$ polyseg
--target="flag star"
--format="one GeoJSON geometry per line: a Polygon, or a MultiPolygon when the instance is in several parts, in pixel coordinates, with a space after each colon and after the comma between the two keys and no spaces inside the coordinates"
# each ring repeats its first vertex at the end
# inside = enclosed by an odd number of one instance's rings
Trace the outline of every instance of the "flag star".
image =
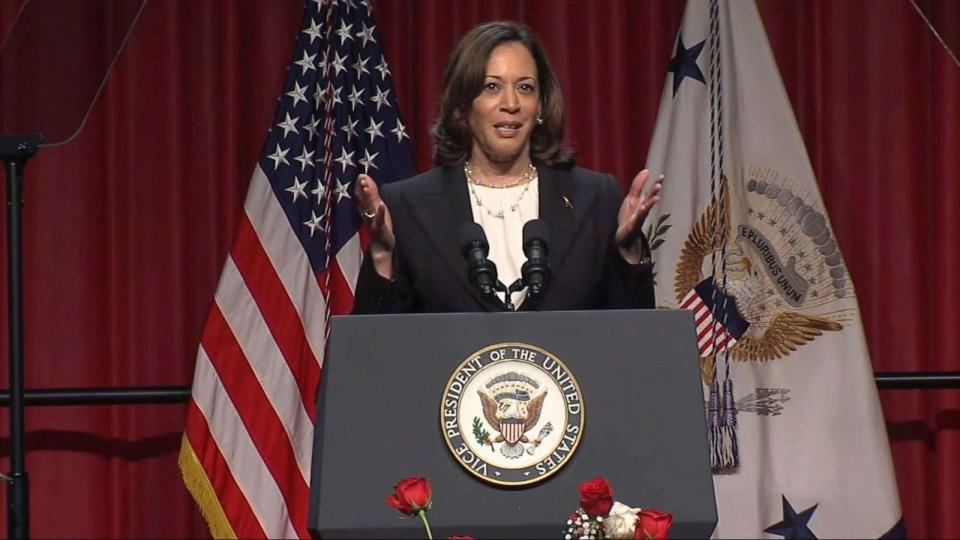
{"type": "Polygon", "coordinates": [[[374,161],[380,153],[378,151],[371,155],[366,147],[364,150],[365,157],[359,160],[359,162],[364,168],[364,172],[368,173],[370,167],[376,169],[380,169],[374,162],[374,161]]]}
{"type": "Polygon", "coordinates": [[[306,193],[304,189],[307,185],[307,182],[300,183],[298,178],[296,176],[294,179],[294,184],[290,187],[285,190],[293,194],[293,201],[291,202],[296,202],[300,196],[305,198],[307,197],[306,193]]]}
{"type": "Polygon", "coordinates": [[[321,223],[322,219],[322,215],[318,217],[315,212],[311,210],[311,219],[310,219],[302,224],[306,225],[310,230],[310,235],[312,238],[316,231],[322,227],[321,223]]]}
{"type": "Polygon", "coordinates": [[[335,76],[339,75],[341,71],[345,70],[346,68],[344,64],[348,58],[347,56],[341,57],[338,52],[335,52],[335,56],[334,60],[329,64],[335,69],[335,76]]]}
{"type": "Polygon", "coordinates": [[[792,506],[783,494],[782,499],[783,519],[779,522],[765,529],[764,532],[789,539],[798,538],[804,538],[813,539],[817,538],[813,532],[809,527],[808,523],[818,507],[818,503],[798,513],[792,506]]]}
{"type": "Polygon", "coordinates": [[[690,78],[706,85],[705,80],[702,72],[697,64],[697,59],[705,45],[705,41],[696,44],[688,49],[683,45],[682,34],[678,36],[678,41],[676,47],[675,56],[670,60],[667,71],[673,73],[673,96],[675,97],[684,78],[690,78]]]}
{"type": "Polygon", "coordinates": [[[332,87],[330,93],[330,97],[334,105],[338,104],[342,104],[343,102],[340,95],[341,89],[342,87],[336,86],[338,87],[332,87]]]}
{"type": "Polygon", "coordinates": [[[327,187],[321,182],[323,181],[318,180],[318,184],[316,188],[310,191],[312,194],[316,195],[317,199],[317,204],[321,204],[327,192],[327,187]]]}
{"type": "Polygon", "coordinates": [[[295,107],[299,101],[303,101],[308,104],[308,101],[305,95],[307,88],[306,86],[302,87],[299,84],[299,82],[295,81],[295,86],[294,90],[286,93],[285,95],[291,96],[294,100],[293,106],[295,107]]]}
{"type": "Polygon", "coordinates": [[[397,126],[390,131],[397,136],[398,143],[402,142],[403,138],[408,138],[409,140],[409,135],[406,133],[405,128],[401,121],[400,121],[398,117],[397,122],[397,126]]]}
{"type": "Polygon", "coordinates": [[[325,92],[320,83],[318,83],[314,92],[313,97],[315,102],[318,107],[325,101],[325,92]]]}
{"type": "Polygon", "coordinates": [[[356,9],[356,5],[353,0],[341,0],[346,9],[346,13],[349,14],[352,9],[356,9]]]}
{"type": "Polygon", "coordinates": [[[295,62],[294,63],[301,66],[302,70],[301,75],[305,75],[309,70],[315,70],[314,64],[314,60],[317,55],[316,53],[312,55],[307,56],[307,51],[304,50],[302,59],[295,62]]]}
{"type": "Polygon", "coordinates": [[[378,87],[376,87],[376,96],[371,97],[372,102],[376,103],[377,107],[377,112],[379,112],[381,105],[391,107],[388,96],[390,91],[389,87],[385,92],[378,87]]]}
{"type": "Polygon", "coordinates": [[[354,85],[348,99],[351,103],[351,111],[355,110],[356,106],[359,104],[363,107],[363,101],[361,97],[366,88],[363,88],[358,91],[356,86],[354,85]]]}
{"type": "Polygon", "coordinates": [[[371,144],[375,142],[377,136],[384,137],[380,128],[384,121],[377,123],[372,117],[370,120],[370,124],[366,129],[365,127],[365,132],[370,135],[371,140],[371,144]]]}
{"type": "Polygon", "coordinates": [[[352,66],[357,72],[357,80],[361,77],[364,72],[368,74],[371,72],[367,69],[366,64],[369,60],[369,58],[363,58],[361,55],[356,62],[352,66]]]}
{"type": "Polygon", "coordinates": [[[351,142],[352,138],[358,135],[356,127],[360,120],[352,120],[348,118],[344,125],[339,128],[346,133],[347,141],[348,143],[351,142]]]}
{"type": "Polygon", "coordinates": [[[313,137],[318,134],[317,126],[319,122],[319,118],[311,116],[311,120],[304,126],[304,130],[305,130],[308,136],[308,141],[312,141],[313,137]]]}
{"type": "Polygon", "coordinates": [[[343,198],[352,198],[349,192],[349,187],[350,183],[344,184],[338,179],[336,188],[334,188],[334,194],[337,198],[337,203],[339,204],[343,198]]]}
{"type": "Polygon", "coordinates": [[[362,30],[357,34],[356,34],[358,38],[361,38],[363,42],[362,46],[365,48],[369,40],[369,42],[377,43],[376,39],[374,38],[373,33],[376,28],[376,26],[367,27],[364,21],[362,24],[362,30]]]}
{"type": "Polygon", "coordinates": [[[322,56],[316,63],[317,68],[322,75],[326,75],[329,63],[327,62],[326,56],[322,56]]]}
{"type": "Polygon", "coordinates": [[[281,139],[285,138],[290,132],[296,133],[298,129],[295,123],[300,119],[298,117],[291,119],[289,113],[286,113],[286,117],[285,120],[277,124],[276,123],[276,127],[282,128],[284,132],[281,139]]]}
{"type": "Polygon", "coordinates": [[[353,24],[347,25],[345,20],[341,20],[341,25],[339,29],[334,32],[340,37],[342,46],[346,40],[353,40],[353,37],[349,30],[352,28],[353,24]]]}
{"type": "Polygon", "coordinates": [[[285,150],[281,148],[278,143],[275,153],[267,157],[273,160],[275,164],[275,171],[281,162],[289,166],[289,161],[287,160],[286,155],[289,151],[289,148],[285,150]]]}
{"type": "Polygon", "coordinates": [[[314,166],[313,159],[314,151],[307,152],[306,147],[304,147],[300,156],[293,158],[301,163],[301,171],[303,172],[307,166],[314,166]]]}
{"type": "Polygon", "coordinates": [[[333,160],[342,165],[342,172],[344,172],[348,166],[353,166],[353,156],[355,152],[351,152],[347,153],[345,148],[341,148],[341,156],[333,160]]]}
{"type": "Polygon", "coordinates": [[[314,40],[321,37],[320,26],[315,20],[311,19],[310,28],[302,30],[302,33],[307,34],[310,38],[310,43],[312,44],[314,40]]]}
{"type": "Polygon", "coordinates": [[[381,58],[381,62],[374,69],[381,73],[381,78],[385,80],[391,73],[388,67],[387,61],[383,58],[381,58]]]}

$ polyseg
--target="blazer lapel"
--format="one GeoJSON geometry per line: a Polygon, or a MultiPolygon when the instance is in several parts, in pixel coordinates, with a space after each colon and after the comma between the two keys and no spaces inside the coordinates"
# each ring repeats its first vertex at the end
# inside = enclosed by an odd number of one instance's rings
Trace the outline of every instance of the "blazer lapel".
{"type": "Polygon", "coordinates": [[[539,194],[539,217],[547,223],[550,235],[549,248],[549,260],[552,267],[560,267],[570,248],[575,227],[575,219],[578,211],[577,204],[582,202],[586,205],[587,201],[578,201],[578,194],[574,192],[575,184],[572,172],[568,170],[554,169],[543,167],[540,171],[539,194]]]}
{"type": "Polygon", "coordinates": [[[414,213],[414,219],[419,222],[424,231],[424,237],[435,246],[437,254],[449,271],[452,279],[459,283],[468,295],[474,299],[482,309],[489,311],[499,311],[506,307],[498,298],[485,297],[468,279],[466,260],[463,255],[459,235],[460,227],[466,222],[473,220],[466,180],[462,167],[454,165],[442,167],[436,180],[425,188],[421,205],[417,207],[414,213]]]}

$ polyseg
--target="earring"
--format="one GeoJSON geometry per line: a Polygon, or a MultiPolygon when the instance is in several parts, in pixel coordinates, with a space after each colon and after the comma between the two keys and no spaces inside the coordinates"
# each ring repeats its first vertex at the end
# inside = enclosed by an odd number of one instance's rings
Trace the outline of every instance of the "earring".
{"type": "Polygon", "coordinates": [[[538,117],[536,118],[536,122],[538,125],[542,125],[544,122],[543,118],[542,117],[538,117]]]}

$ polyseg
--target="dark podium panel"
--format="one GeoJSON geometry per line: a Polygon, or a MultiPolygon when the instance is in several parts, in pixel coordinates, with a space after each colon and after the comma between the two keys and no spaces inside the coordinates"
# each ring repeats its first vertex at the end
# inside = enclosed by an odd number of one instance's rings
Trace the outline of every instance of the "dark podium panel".
{"type": "Polygon", "coordinates": [[[448,314],[334,317],[319,397],[312,470],[309,528],[324,538],[355,537],[425,537],[419,519],[404,519],[383,501],[403,476],[426,476],[433,485],[434,505],[428,515],[435,539],[457,534],[485,538],[502,537],[561,538],[569,514],[579,505],[578,484],[602,474],[612,483],[614,499],[635,507],[651,507],[674,513],[673,538],[708,538],[716,524],[716,510],[708,451],[703,398],[692,313],[688,311],[632,310],[626,311],[448,314]],[[565,363],[579,382],[585,408],[585,425],[579,448],[562,470],[538,484],[504,489],[471,476],[450,454],[439,427],[440,403],[445,386],[459,364],[480,349],[502,342],[521,342],[545,349],[565,363]]]}

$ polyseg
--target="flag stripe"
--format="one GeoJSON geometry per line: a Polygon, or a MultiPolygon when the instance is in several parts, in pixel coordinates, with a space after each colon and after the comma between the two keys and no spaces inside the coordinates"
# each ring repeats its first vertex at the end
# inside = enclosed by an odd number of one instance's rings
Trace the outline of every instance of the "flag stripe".
{"type": "Polygon", "coordinates": [[[330,311],[332,315],[341,315],[349,313],[352,307],[352,296],[350,292],[350,288],[337,262],[330,265],[329,278],[330,295],[331,299],[330,311]]]}
{"type": "Polygon", "coordinates": [[[227,259],[221,281],[226,284],[237,284],[236,291],[229,294],[218,293],[217,302],[229,327],[233,329],[239,345],[266,397],[291,441],[297,457],[297,464],[304,479],[308,482],[310,475],[311,450],[313,430],[313,419],[302,402],[288,398],[290,390],[303,384],[303,379],[289,369],[278,345],[282,342],[273,340],[277,333],[268,332],[269,322],[263,320],[266,312],[260,310],[250,294],[251,288],[243,287],[241,275],[231,259],[227,259]]]}
{"type": "Polygon", "coordinates": [[[262,245],[299,316],[306,333],[306,338],[319,365],[322,365],[324,350],[323,340],[325,325],[326,301],[311,272],[311,266],[298,238],[293,232],[283,210],[280,206],[261,167],[257,165],[253,175],[245,204],[246,215],[262,245]]]}
{"type": "MultiPolygon", "coordinates": [[[[237,293],[242,294],[248,291],[256,302],[256,306],[249,306],[247,312],[262,314],[262,321],[269,329],[273,339],[266,337],[263,341],[274,341],[282,353],[282,358],[293,375],[282,390],[285,394],[292,387],[298,387],[302,406],[312,420],[314,412],[315,381],[319,380],[319,364],[312,353],[299,317],[252,228],[245,216],[241,216],[231,257],[246,286],[238,288],[237,293]]],[[[248,330],[257,331],[262,329],[256,324],[251,324],[248,330]]],[[[218,299],[225,300],[233,296],[218,294],[218,299]]]]}
{"type": "Polygon", "coordinates": [[[354,234],[339,251],[336,256],[337,264],[344,279],[344,284],[349,288],[349,297],[353,297],[355,284],[359,274],[361,259],[361,251],[359,234],[354,234]]]}
{"type": "Polygon", "coordinates": [[[308,500],[308,487],[296,463],[296,457],[290,441],[281,425],[276,420],[276,414],[265,394],[218,306],[215,304],[211,312],[207,329],[202,340],[202,347],[208,352],[210,361],[219,376],[219,381],[231,399],[242,423],[276,484],[296,529],[297,536],[307,537],[304,501],[308,500]]]}
{"type": "Polygon", "coordinates": [[[217,392],[209,392],[195,397],[196,405],[206,419],[213,442],[222,453],[225,460],[224,468],[208,469],[211,483],[216,485],[226,476],[232,476],[249,504],[252,514],[270,538],[279,535],[288,536],[293,532],[284,500],[278,486],[261,458],[260,454],[244,425],[231,397],[223,385],[205,349],[202,345],[198,355],[195,381],[217,392]],[[282,524],[278,529],[277,524],[282,524]]]}
{"type": "Polygon", "coordinates": [[[210,433],[209,424],[196,402],[191,400],[188,406],[188,415],[195,421],[187,423],[185,433],[188,441],[204,470],[215,470],[219,473],[208,479],[230,524],[238,538],[266,538],[266,533],[236,481],[227,462],[210,433]]]}

